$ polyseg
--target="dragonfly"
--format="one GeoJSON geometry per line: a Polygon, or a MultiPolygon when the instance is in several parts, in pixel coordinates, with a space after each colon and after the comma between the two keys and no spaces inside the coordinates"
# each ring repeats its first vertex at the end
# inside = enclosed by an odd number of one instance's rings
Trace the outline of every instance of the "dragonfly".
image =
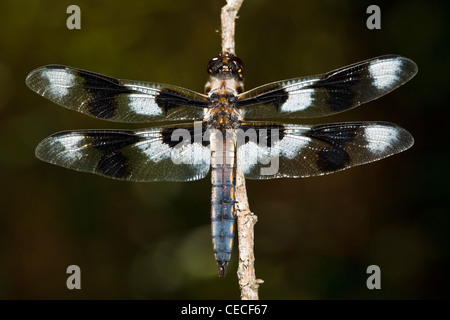
{"type": "Polygon", "coordinates": [[[342,112],[383,96],[407,82],[417,73],[417,65],[410,59],[397,55],[383,55],[322,74],[273,82],[244,92],[244,68],[242,60],[228,52],[222,52],[210,60],[207,66],[209,77],[203,94],[176,86],[151,82],[123,80],[63,65],[48,65],[36,69],[27,76],[26,83],[36,93],[61,106],[99,119],[128,123],[150,123],[149,127],[137,130],[73,130],[54,133],[40,142],[35,151],[37,158],[49,163],[79,171],[88,172],[115,179],[140,182],[163,181],[192,181],[204,178],[211,171],[212,196],[211,205],[211,228],[213,248],[220,276],[224,276],[230,259],[235,231],[236,203],[236,175],[243,174],[246,179],[300,178],[325,175],[382,159],[410,148],[414,142],[412,135],[400,126],[386,122],[349,122],[312,125],[295,124],[288,120],[322,117],[342,112]]]}

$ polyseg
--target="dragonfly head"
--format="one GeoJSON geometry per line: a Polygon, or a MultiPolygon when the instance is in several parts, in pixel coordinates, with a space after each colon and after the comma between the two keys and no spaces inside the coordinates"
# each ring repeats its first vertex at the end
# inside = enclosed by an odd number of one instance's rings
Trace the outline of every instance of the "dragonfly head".
{"type": "Polygon", "coordinates": [[[243,80],[243,63],[241,59],[232,54],[227,52],[223,52],[218,55],[210,60],[208,64],[207,71],[210,76],[223,80],[228,79],[235,79],[241,81],[243,80]]]}

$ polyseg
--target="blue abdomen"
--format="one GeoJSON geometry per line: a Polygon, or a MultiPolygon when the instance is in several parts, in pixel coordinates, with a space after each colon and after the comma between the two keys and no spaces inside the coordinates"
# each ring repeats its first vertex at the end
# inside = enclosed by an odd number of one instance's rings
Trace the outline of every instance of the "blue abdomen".
{"type": "MultiPolygon", "coordinates": [[[[235,213],[235,186],[236,176],[235,153],[235,146],[234,139],[231,141],[220,141],[212,133],[211,142],[211,162],[212,168],[211,172],[212,190],[212,207],[211,211],[212,227],[212,235],[214,252],[219,269],[219,275],[224,276],[228,262],[230,258],[233,245],[235,213]]],[[[222,132],[216,133],[222,136],[222,132]]]]}

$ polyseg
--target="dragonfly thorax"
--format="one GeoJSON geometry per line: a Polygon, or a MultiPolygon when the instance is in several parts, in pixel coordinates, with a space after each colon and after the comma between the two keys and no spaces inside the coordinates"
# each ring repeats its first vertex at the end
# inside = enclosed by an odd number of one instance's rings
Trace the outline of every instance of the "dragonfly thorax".
{"type": "Polygon", "coordinates": [[[239,121],[243,119],[238,109],[234,108],[234,104],[227,105],[229,104],[217,104],[208,110],[205,116],[205,120],[210,128],[223,129],[236,129],[239,125],[239,121]]]}

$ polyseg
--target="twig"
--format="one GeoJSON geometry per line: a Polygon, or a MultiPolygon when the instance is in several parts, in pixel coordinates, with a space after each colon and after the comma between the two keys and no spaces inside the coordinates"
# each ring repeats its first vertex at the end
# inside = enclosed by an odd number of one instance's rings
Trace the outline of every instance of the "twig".
{"type": "MultiPolygon", "coordinates": [[[[250,211],[247,197],[244,174],[239,169],[238,164],[236,194],[237,227],[238,231],[239,255],[238,278],[241,291],[241,300],[258,300],[258,287],[264,281],[256,278],[254,264],[254,226],[257,221],[257,217],[250,211]]],[[[222,30],[222,51],[235,54],[235,20],[238,12],[244,0],[227,0],[227,4],[223,7],[221,12],[222,30]]]]}
{"type": "Polygon", "coordinates": [[[239,10],[244,0],[227,0],[227,4],[222,8],[221,12],[222,34],[222,52],[228,52],[234,54],[235,52],[235,21],[239,10]]]}
{"type": "Polygon", "coordinates": [[[236,199],[237,203],[236,207],[237,211],[238,240],[239,248],[239,264],[237,273],[241,292],[241,300],[258,300],[258,289],[260,284],[264,282],[262,279],[256,279],[254,263],[254,226],[257,221],[257,216],[250,211],[246,191],[245,178],[242,172],[238,171],[237,174],[236,199]]]}

